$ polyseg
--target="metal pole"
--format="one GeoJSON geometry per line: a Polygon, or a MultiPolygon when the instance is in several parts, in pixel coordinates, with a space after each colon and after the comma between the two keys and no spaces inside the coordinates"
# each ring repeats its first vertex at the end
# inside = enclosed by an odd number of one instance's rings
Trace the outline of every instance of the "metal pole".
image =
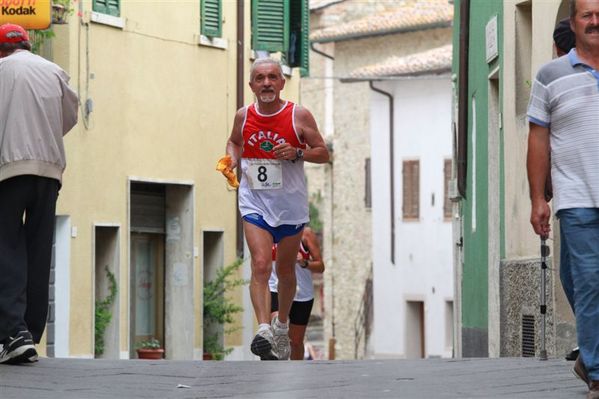
{"type": "Polygon", "coordinates": [[[541,327],[541,343],[539,359],[542,360],[547,360],[546,341],[546,312],[547,308],[546,303],[546,280],[547,258],[549,254],[549,248],[546,244],[546,239],[542,237],[541,240],[541,284],[540,311],[542,320],[541,327]]]}

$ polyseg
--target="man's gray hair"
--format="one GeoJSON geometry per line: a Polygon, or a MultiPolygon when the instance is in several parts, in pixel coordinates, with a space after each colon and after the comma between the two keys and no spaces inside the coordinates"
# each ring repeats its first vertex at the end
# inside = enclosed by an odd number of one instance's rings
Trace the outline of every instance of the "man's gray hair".
{"type": "Polygon", "coordinates": [[[576,0],[570,0],[569,7],[570,14],[570,18],[574,18],[576,14],[577,9],[576,8],[576,0]]]}
{"type": "Polygon", "coordinates": [[[259,58],[254,61],[250,69],[250,81],[254,80],[253,79],[255,70],[258,66],[267,64],[274,65],[278,67],[279,73],[281,78],[284,78],[282,68],[280,61],[277,60],[269,57],[265,58],[259,58]]]}

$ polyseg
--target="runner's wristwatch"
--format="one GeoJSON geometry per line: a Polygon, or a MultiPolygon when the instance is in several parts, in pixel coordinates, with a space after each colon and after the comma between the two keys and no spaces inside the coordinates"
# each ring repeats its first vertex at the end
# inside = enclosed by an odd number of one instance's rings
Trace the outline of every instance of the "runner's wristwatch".
{"type": "Polygon", "coordinates": [[[303,159],[304,155],[304,151],[300,148],[296,148],[296,158],[295,160],[303,159]]]}
{"type": "Polygon", "coordinates": [[[309,260],[307,259],[303,259],[300,264],[300,267],[305,269],[306,268],[309,266],[309,260]]]}

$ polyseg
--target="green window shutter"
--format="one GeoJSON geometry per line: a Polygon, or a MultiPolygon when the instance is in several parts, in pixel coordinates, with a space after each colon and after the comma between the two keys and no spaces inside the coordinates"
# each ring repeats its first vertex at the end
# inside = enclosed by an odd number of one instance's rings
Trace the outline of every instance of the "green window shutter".
{"type": "Polygon", "coordinates": [[[221,0],[201,0],[201,34],[211,37],[222,37],[222,9],[221,0]]]}
{"type": "Polygon", "coordinates": [[[92,7],[93,11],[114,16],[120,16],[120,0],[93,0],[92,7]]]}
{"type": "Polygon", "coordinates": [[[291,67],[300,67],[301,76],[308,76],[309,68],[309,0],[292,0],[290,12],[290,39],[288,60],[291,67]]]}
{"type": "MultiPolygon", "coordinates": [[[[255,50],[261,50],[273,52],[287,52],[289,43],[289,0],[252,0],[252,48],[255,50]]],[[[298,0],[291,0],[292,3],[298,0]]]]}

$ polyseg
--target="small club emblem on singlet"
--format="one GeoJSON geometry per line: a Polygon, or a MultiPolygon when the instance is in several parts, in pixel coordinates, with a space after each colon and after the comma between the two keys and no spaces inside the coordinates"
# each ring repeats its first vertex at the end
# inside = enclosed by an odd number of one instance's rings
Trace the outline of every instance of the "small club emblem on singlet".
{"type": "Polygon", "coordinates": [[[260,148],[266,152],[270,152],[274,147],[273,143],[270,141],[265,141],[260,144],[260,148]]]}

